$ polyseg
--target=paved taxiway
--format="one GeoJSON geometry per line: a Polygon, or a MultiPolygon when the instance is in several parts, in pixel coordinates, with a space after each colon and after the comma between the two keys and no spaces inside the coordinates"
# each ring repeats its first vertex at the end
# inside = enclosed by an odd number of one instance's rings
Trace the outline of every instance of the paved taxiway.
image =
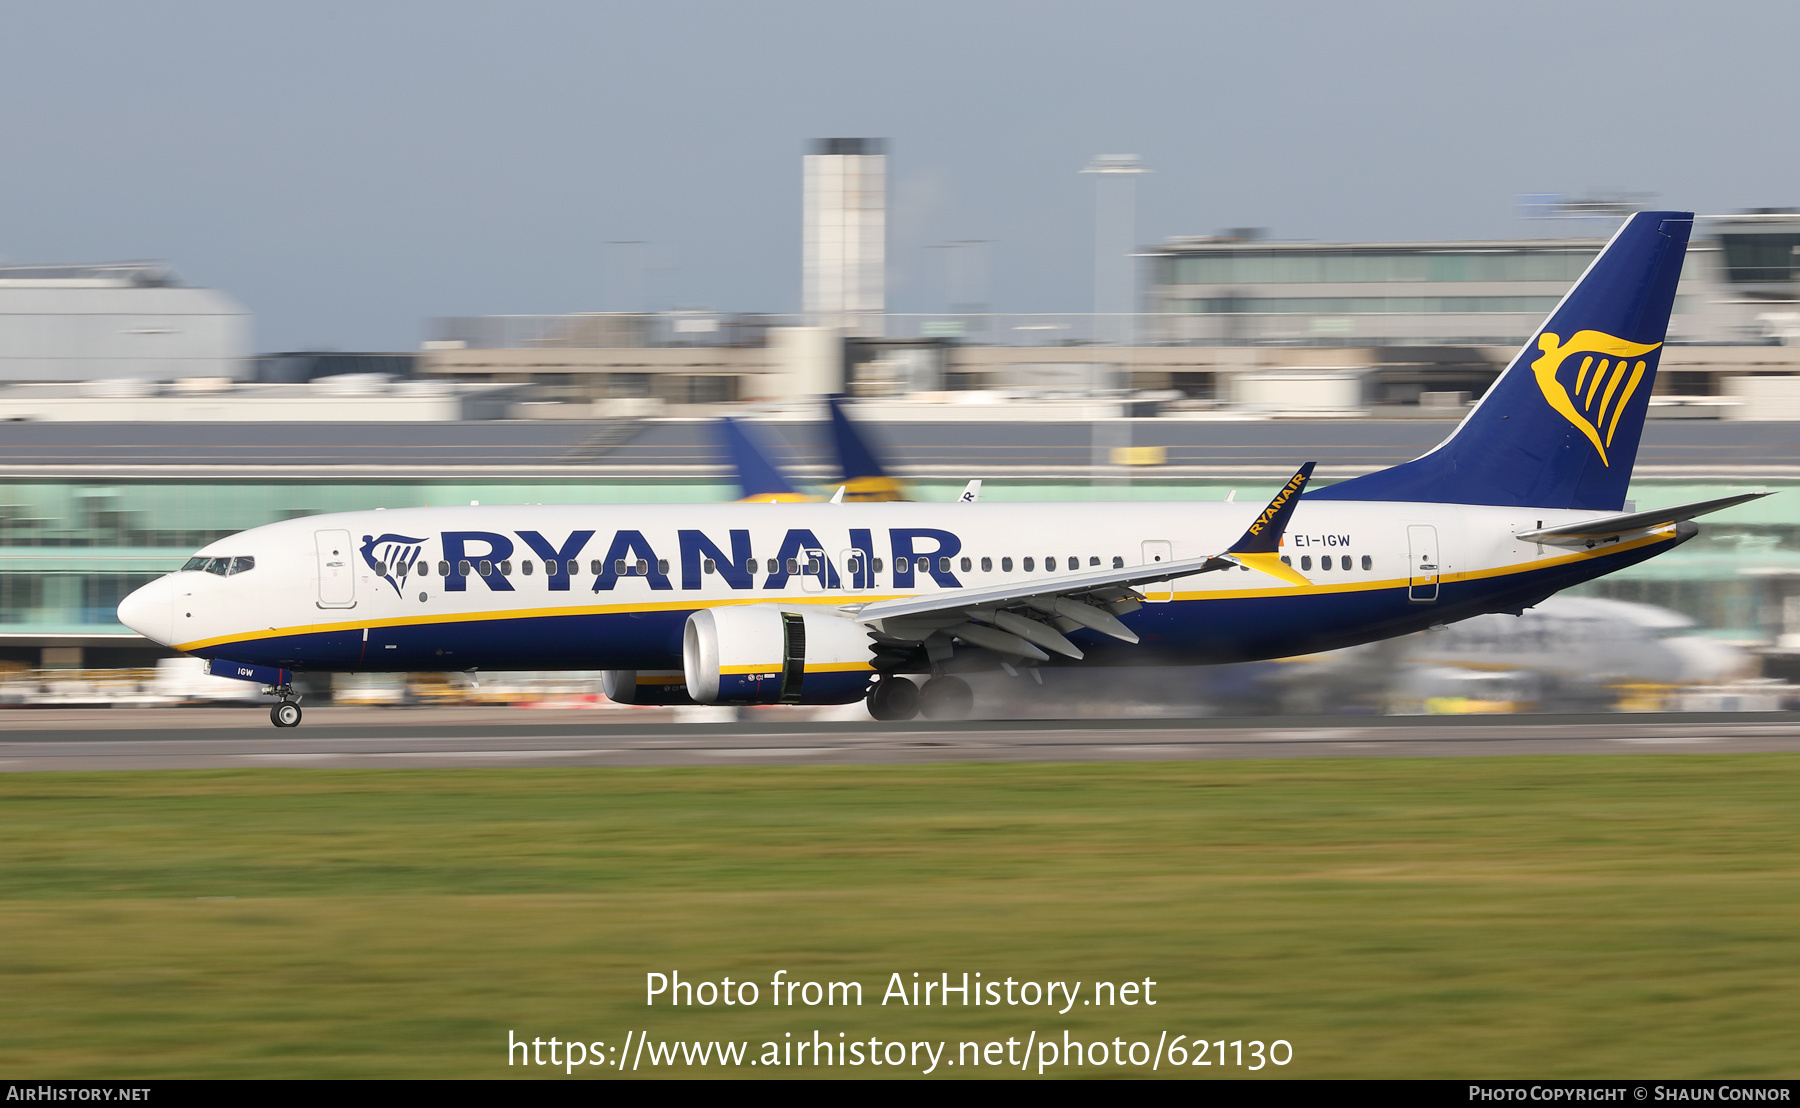
{"type": "Polygon", "coordinates": [[[693,722],[669,711],[455,709],[369,710],[324,708],[310,711],[301,729],[276,731],[259,709],[13,712],[0,716],[0,771],[271,767],[370,768],[907,764],[954,761],[1137,761],[1251,758],[1800,751],[1800,713],[1486,718],[1156,720],[1140,719],[885,724],[826,719],[693,722]]]}

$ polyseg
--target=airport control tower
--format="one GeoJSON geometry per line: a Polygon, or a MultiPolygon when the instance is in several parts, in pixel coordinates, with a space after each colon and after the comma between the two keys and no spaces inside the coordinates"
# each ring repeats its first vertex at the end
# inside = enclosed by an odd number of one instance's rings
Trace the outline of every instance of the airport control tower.
{"type": "Polygon", "coordinates": [[[846,335],[876,337],[882,335],[885,306],[886,169],[885,140],[869,138],[832,138],[816,140],[804,160],[803,307],[809,325],[836,328],[846,335]]]}

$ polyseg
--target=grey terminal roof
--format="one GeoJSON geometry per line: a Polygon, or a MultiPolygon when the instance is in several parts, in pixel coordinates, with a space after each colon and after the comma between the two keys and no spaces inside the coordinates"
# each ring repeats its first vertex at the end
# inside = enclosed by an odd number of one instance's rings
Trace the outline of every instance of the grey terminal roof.
{"type": "MultiPolygon", "coordinates": [[[[711,422],[692,420],[621,420],[617,421],[477,421],[454,423],[105,423],[16,422],[0,424],[0,477],[240,478],[569,477],[718,478],[730,471],[711,422]]],[[[1345,477],[1413,459],[1445,438],[1455,424],[1435,419],[1368,420],[1354,419],[1222,421],[1161,418],[1073,422],[863,422],[866,435],[897,475],[941,479],[1086,477],[1112,446],[1162,446],[1167,464],[1140,468],[1143,477],[1281,477],[1300,461],[1317,460],[1321,477],[1345,477]]],[[[1800,478],[1800,423],[1659,418],[1648,423],[1637,463],[1637,476],[1651,478],[1800,478]]],[[[757,424],[780,462],[802,480],[824,480],[835,473],[823,423],[770,421],[757,424]]]]}

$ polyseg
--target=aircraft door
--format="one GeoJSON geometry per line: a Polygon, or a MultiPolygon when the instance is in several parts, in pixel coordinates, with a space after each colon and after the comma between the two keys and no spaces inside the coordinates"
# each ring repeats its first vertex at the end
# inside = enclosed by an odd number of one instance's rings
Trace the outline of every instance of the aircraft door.
{"type": "Polygon", "coordinates": [[[322,608],[349,608],[355,606],[353,551],[350,532],[346,530],[321,530],[315,532],[315,546],[318,563],[318,606],[322,608]]]}
{"type": "MultiPolygon", "coordinates": [[[[1165,540],[1147,540],[1142,543],[1142,562],[1146,565],[1171,562],[1173,558],[1172,542],[1165,540]]],[[[1149,603],[1160,603],[1172,601],[1174,593],[1174,581],[1145,584],[1138,589],[1149,603]]]]}
{"type": "Polygon", "coordinates": [[[873,575],[866,556],[861,550],[853,548],[841,551],[838,564],[841,568],[841,579],[845,590],[859,590],[873,587],[873,575]]]}
{"type": "Polygon", "coordinates": [[[1429,525],[1408,525],[1407,530],[1410,554],[1409,573],[1409,601],[1431,604],[1438,599],[1440,563],[1436,527],[1429,525]]]}

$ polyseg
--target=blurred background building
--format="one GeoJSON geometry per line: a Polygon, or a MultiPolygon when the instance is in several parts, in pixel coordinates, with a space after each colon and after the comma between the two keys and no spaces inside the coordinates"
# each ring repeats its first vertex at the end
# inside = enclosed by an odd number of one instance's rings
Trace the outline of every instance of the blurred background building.
{"type": "Polygon", "coordinates": [[[225,294],[211,289],[184,287],[170,268],[150,261],[104,264],[0,265],[0,381],[66,382],[117,379],[169,381],[185,378],[241,379],[251,373],[252,333],[249,311],[225,294]]]}
{"type": "Polygon", "coordinates": [[[869,138],[832,138],[817,140],[803,162],[803,308],[808,325],[835,328],[849,335],[881,335],[885,309],[887,214],[885,142],[869,138]]]}
{"type": "MultiPolygon", "coordinates": [[[[58,667],[142,664],[162,654],[115,622],[118,599],[218,537],[273,521],[316,512],[443,503],[618,503],[732,499],[736,490],[707,420],[728,412],[766,420],[796,477],[822,482],[832,476],[817,396],[846,391],[916,497],[951,499],[971,477],[985,480],[983,500],[1252,499],[1270,494],[1300,460],[1317,459],[1322,483],[1405,461],[1441,441],[1605,243],[1605,234],[1475,241],[1372,243],[1287,242],[1247,229],[1138,247],[1116,230],[1128,207],[1097,196],[1096,308],[1094,312],[1000,314],[953,302],[941,313],[886,312],[886,148],[879,139],[820,139],[804,157],[801,313],[695,310],[431,318],[418,351],[253,353],[249,312],[221,291],[183,287],[162,264],[0,267],[0,664],[58,667]]],[[[1786,492],[1708,518],[1701,538],[1668,555],[1586,586],[1571,598],[1655,606],[1680,616],[1607,615],[1608,625],[1732,644],[1773,676],[1800,676],[1800,212],[1766,209],[1703,219],[1690,249],[1631,495],[1645,505],[1705,499],[1759,486],[1786,492]]],[[[1409,652],[1413,701],[1442,701],[1477,654],[1518,652],[1518,635],[1487,625],[1409,652]]],[[[1128,189],[1141,165],[1115,157],[1096,184],[1128,189]]],[[[1548,685],[1508,685],[1518,703],[1573,702],[1548,685]]],[[[1733,666],[1691,644],[1671,649],[1715,676],[1733,666]]],[[[1599,609],[1531,626],[1575,627],[1599,609]]],[[[1261,695],[1292,696],[1259,677],[1261,695]]]]}

